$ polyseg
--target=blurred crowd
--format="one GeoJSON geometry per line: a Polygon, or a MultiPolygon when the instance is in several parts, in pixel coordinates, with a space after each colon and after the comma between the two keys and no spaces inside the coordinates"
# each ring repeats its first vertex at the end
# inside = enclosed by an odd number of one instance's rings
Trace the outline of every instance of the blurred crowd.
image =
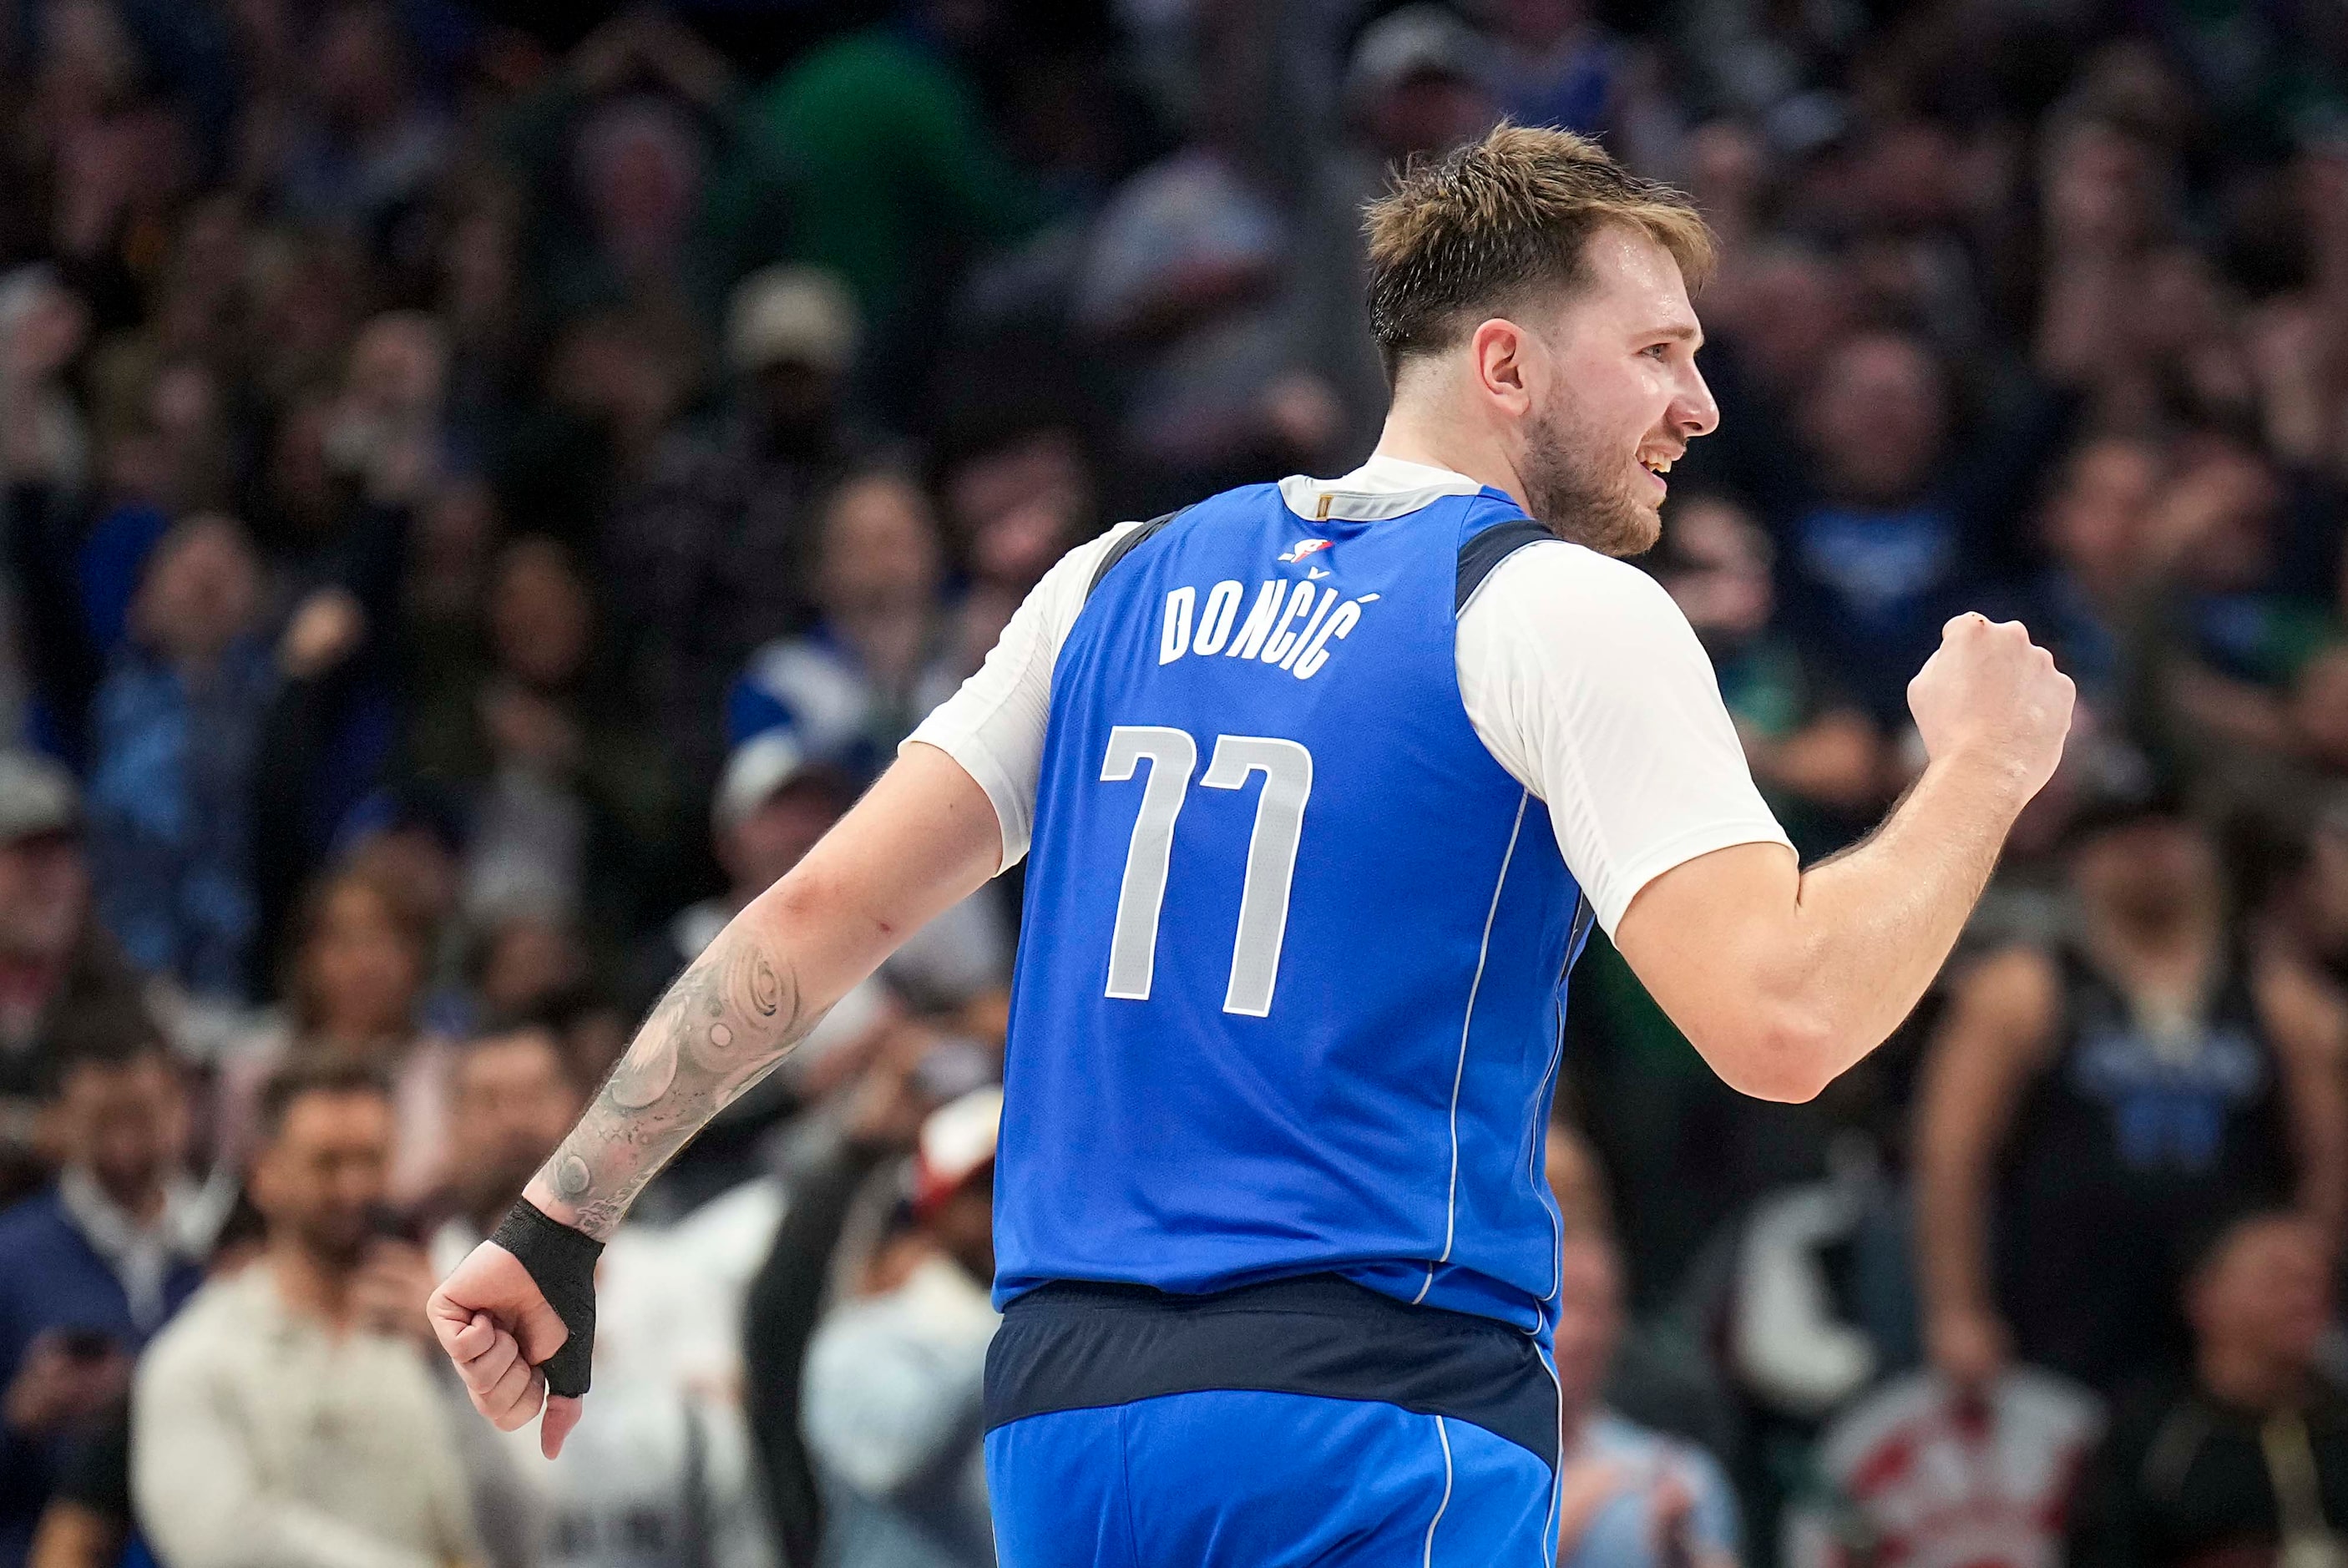
{"type": "Polygon", "coordinates": [[[994,1321],[989,1198],[1017,873],[924,932],[660,1179],[604,1254],[594,1396],[558,1463],[472,1418],[429,1345],[424,1295],[510,1203],[665,982],[840,814],[1066,547],[1238,481],[1349,469],[1375,441],[1386,391],[1363,320],[1358,209],[1395,165],[1515,120],[1574,128],[1699,200],[1725,254],[1700,304],[1723,427],[1678,466],[1653,571],[1702,634],[1764,789],[1807,857],[1864,833],[1922,766],[1903,688],[1957,611],[2023,618],[2079,684],[2078,727],[1935,994],[1886,1048],[1810,1106],[1760,1105],[1722,1088],[1601,939],[1577,971],[1550,1170],[1570,1221],[1559,1305],[1562,1562],[1577,1565],[2348,1565],[2348,1340],[2336,1307],[2348,1152],[2348,12],[2290,0],[774,0],[633,7],[515,0],[21,0],[0,9],[0,1566],[988,1564],[977,1388],[994,1321]]]}

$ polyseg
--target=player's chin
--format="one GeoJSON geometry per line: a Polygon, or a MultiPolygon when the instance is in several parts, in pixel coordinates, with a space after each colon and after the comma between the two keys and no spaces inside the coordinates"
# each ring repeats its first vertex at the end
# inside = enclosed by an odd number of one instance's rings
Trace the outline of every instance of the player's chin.
{"type": "Polygon", "coordinates": [[[1660,539],[1662,525],[1659,507],[1654,503],[1625,497],[1606,517],[1599,537],[1585,542],[1603,554],[1619,559],[1637,556],[1652,549],[1660,539]]]}
{"type": "Polygon", "coordinates": [[[1634,525],[1632,531],[1636,543],[1626,553],[1633,554],[1642,553],[1652,548],[1659,542],[1663,525],[1659,505],[1651,503],[1638,505],[1634,510],[1634,525]]]}

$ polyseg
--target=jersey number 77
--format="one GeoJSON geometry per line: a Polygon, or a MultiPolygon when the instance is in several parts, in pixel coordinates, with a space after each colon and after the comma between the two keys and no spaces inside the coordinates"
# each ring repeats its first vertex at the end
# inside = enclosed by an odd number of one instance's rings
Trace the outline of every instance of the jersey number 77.
{"type": "MultiPolygon", "coordinates": [[[[1294,863],[1313,782],[1313,760],[1304,745],[1284,738],[1228,735],[1219,737],[1200,784],[1207,788],[1239,790],[1255,771],[1264,776],[1248,849],[1224,1013],[1261,1017],[1270,1013],[1288,915],[1294,863]]],[[[1176,824],[1197,767],[1198,743],[1187,731],[1168,727],[1118,726],[1112,728],[1100,776],[1102,782],[1130,781],[1143,758],[1150,764],[1123,872],[1110,950],[1106,996],[1140,1001],[1150,995],[1159,925],[1176,824]]]]}

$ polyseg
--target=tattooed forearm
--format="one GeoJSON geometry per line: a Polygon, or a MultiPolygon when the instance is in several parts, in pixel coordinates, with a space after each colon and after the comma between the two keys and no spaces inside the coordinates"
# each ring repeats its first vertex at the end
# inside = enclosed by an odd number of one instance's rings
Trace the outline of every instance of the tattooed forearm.
{"type": "Polygon", "coordinates": [[[747,934],[729,928],[681,975],[654,1010],[581,1120],[538,1174],[537,1183],[571,1210],[570,1222],[597,1239],[608,1238],[643,1187],[713,1116],[754,1084],[816,1026],[823,1013],[804,1008],[794,973],[747,934]]]}

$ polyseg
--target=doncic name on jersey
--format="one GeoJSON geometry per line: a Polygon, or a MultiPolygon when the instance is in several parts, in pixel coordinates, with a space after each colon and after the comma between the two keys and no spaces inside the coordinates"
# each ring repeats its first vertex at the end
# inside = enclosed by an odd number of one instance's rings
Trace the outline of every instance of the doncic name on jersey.
{"type": "MultiPolygon", "coordinates": [[[[1363,608],[1381,597],[1374,593],[1341,602],[1339,589],[1319,585],[1332,573],[1312,565],[1302,580],[1267,579],[1258,586],[1243,620],[1239,613],[1249,590],[1238,580],[1221,580],[1201,594],[1194,585],[1177,586],[1167,594],[1163,611],[1159,663],[1162,665],[1192,655],[1254,660],[1286,671],[1301,681],[1313,677],[1362,618],[1363,608]]],[[[1332,547],[1331,540],[1306,538],[1276,558],[1282,564],[1298,564],[1332,547]]]]}

